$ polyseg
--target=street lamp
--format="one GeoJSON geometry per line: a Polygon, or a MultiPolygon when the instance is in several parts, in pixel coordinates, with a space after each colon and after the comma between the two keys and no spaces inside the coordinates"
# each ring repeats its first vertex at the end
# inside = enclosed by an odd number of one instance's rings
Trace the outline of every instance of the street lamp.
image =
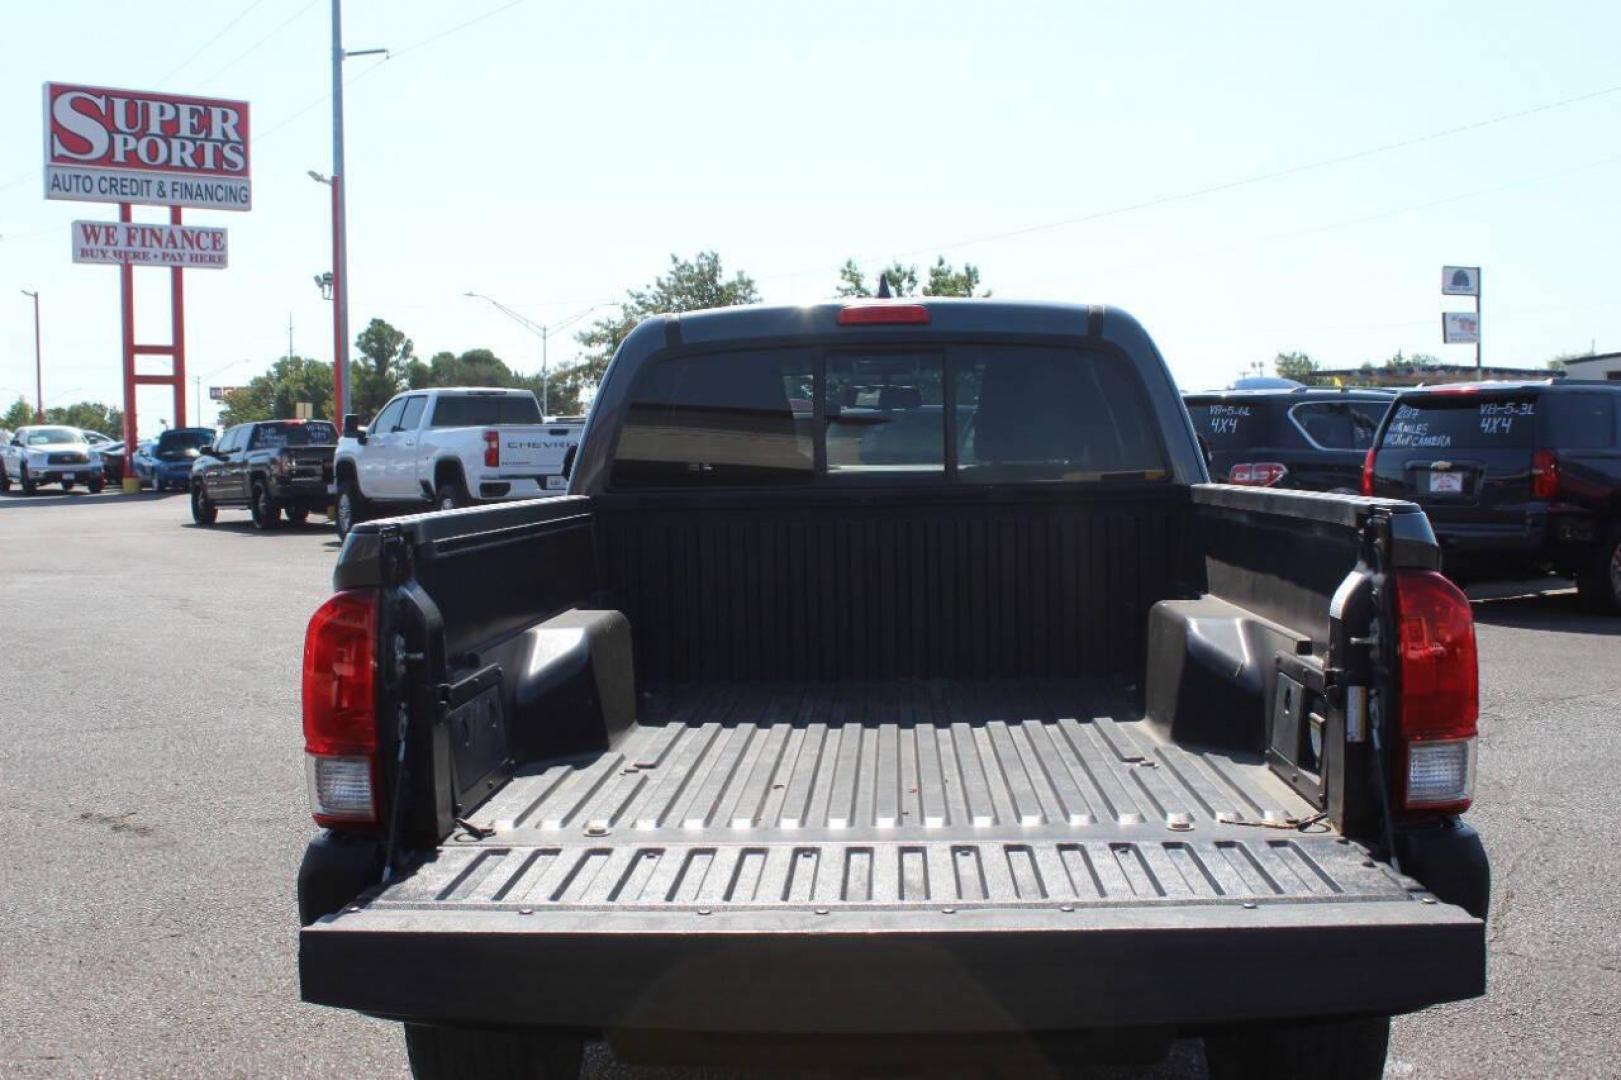
{"type": "Polygon", "coordinates": [[[35,337],[36,369],[36,410],[35,423],[44,424],[44,415],[42,385],[41,338],[40,329],[39,292],[21,289],[22,294],[31,298],[33,305],[35,337]]]}
{"type": "Polygon", "coordinates": [[[549,413],[549,361],[548,350],[549,336],[553,331],[562,329],[580,320],[590,313],[611,304],[607,302],[595,304],[566,318],[550,324],[540,324],[487,295],[472,291],[465,291],[463,296],[484,300],[540,338],[542,345],[541,381],[542,385],[541,410],[543,417],[549,413]]]}

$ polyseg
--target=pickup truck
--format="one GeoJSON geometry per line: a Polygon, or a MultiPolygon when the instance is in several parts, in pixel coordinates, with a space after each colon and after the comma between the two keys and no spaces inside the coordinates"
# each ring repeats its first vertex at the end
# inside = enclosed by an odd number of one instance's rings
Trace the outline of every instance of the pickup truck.
{"type": "Polygon", "coordinates": [[[1471,802],[1478,693],[1470,605],[1436,570],[1439,553],[1423,512],[1406,501],[1213,484],[1166,364],[1140,324],[1116,309],[981,299],[741,308],[649,318],[628,336],[605,373],[565,496],[360,524],[342,545],[333,595],[311,618],[303,658],[303,725],[316,834],[299,872],[301,996],[307,1001],[402,1021],[415,1076],[575,1076],[590,1038],[640,1062],[905,1068],[990,1058],[1026,1076],[1065,1062],[1154,1059],[1177,1037],[1202,1037],[1213,1076],[1380,1077],[1391,1016],[1484,992],[1488,867],[1478,835],[1459,818],[1471,802]],[[882,423],[904,425],[905,439],[871,438],[882,423]]]}
{"type": "Polygon", "coordinates": [[[528,499],[565,490],[567,466],[584,424],[580,420],[545,421],[532,391],[494,388],[415,389],[393,397],[363,429],[355,415],[346,416],[335,462],[336,526],[341,537],[366,517],[430,504],[446,510],[470,505],[475,501],[528,499]]]}
{"type": "Polygon", "coordinates": [[[187,483],[193,521],[202,527],[215,524],[220,507],[248,509],[253,526],[263,531],[278,528],[283,517],[294,525],[303,525],[312,511],[326,513],[337,430],[331,422],[323,420],[283,419],[233,425],[200,452],[187,483]]]}

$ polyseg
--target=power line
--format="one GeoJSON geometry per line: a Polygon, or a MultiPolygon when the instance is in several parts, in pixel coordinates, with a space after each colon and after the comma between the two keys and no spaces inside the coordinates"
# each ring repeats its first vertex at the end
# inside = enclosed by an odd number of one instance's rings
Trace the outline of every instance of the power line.
{"type": "MultiPolygon", "coordinates": [[[[1184,249],[1169,255],[1112,264],[1115,269],[1125,269],[1198,259],[1261,247],[1271,243],[1368,224],[1453,203],[1547,181],[1621,162],[1621,154],[1557,170],[1519,178],[1414,204],[1397,207],[1339,221],[1275,233],[1239,243],[1192,251],[1184,249]]],[[[1082,280],[1075,278],[1052,283],[1058,288],[1082,280]]]]}
{"type": "Polygon", "coordinates": [[[262,4],[265,0],[254,0],[249,5],[232,19],[220,30],[205,41],[181,63],[157,81],[157,85],[163,85],[192,63],[217,41],[224,36],[254,10],[262,4]]]}
{"type": "MultiPolygon", "coordinates": [[[[389,59],[394,59],[441,40],[521,4],[525,0],[511,0],[507,4],[450,27],[398,49],[389,50],[388,57],[344,80],[344,86],[348,87],[381,69],[389,59]]],[[[309,101],[294,112],[254,135],[255,144],[285,128],[318,107],[330,101],[330,94],[325,94],[309,101]]]]}
{"type": "MultiPolygon", "coordinates": [[[[940,253],[1096,221],[1331,167],[1466,133],[1621,92],[1619,84],[1577,95],[1410,137],[1258,174],[1210,184],[1058,220],[940,244],[936,244],[890,253],[882,258],[906,258],[940,253]]],[[[823,272],[827,267],[820,267],[761,275],[758,280],[770,280],[823,272]]]]}
{"type": "Polygon", "coordinates": [[[224,65],[199,82],[197,86],[205,86],[215,80],[262,47],[283,30],[301,17],[317,4],[320,0],[310,0],[307,3],[263,35],[246,49],[224,65]]]}

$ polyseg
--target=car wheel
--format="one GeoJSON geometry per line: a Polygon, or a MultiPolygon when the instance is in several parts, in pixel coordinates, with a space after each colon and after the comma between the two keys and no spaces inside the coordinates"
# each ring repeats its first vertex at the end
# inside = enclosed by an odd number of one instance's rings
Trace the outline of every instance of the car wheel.
{"type": "Polygon", "coordinates": [[[459,1028],[408,1023],[404,1025],[407,1051],[412,1074],[418,1080],[448,1080],[463,1077],[478,1077],[489,1080],[572,1080],[580,1075],[583,1062],[584,1040],[526,1031],[459,1028]]]}
{"type": "Polygon", "coordinates": [[[4,462],[0,462],[0,493],[9,493],[11,486],[11,481],[3,463],[4,462]]]}
{"type": "Polygon", "coordinates": [[[254,481],[251,488],[250,515],[254,526],[262,531],[274,529],[279,525],[280,510],[271,495],[266,484],[262,481],[254,481]]]}
{"type": "Polygon", "coordinates": [[[345,538],[355,525],[364,520],[367,509],[364,498],[353,480],[346,478],[339,481],[338,490],[334,512],[334,524],[340,539],[345,538]]]}
{"type": "Polygon", "coordinates": [[[74,488],[76,483],[72,480],[63,480],[61,483],[61,488],[63,492],[71,492],[74,488]]]}
{"type": "Polygon", "coordinates": [[[1319,1080],[1379,1080],[1384,1074],[1390,1026],[1387,1016],[1347,1020],[1238,1027],[1204,1037],[1207,1064],[1210,1080],[1295,1080],[1306,1076],[1319,1080]]]}
{"type": "Polygon", "coordinates": [[[435,507],[439,510],[449,510],[469,506],[473,502],[463,483],[459,477],[449,479],[439,485],[435,495],[435,507]]]}
{"type": "Polygon", "coordinates": [[[1612,530],[1600,545],[1586,572],[1576,576],[1581,606],[1591,611],[1607,614],[1621,614],[1621,526],[1612,530]]]}
{"type": "Polygon", "coordinates": [[[31,496],[35,494],[37,490],[37,484],[30,476],[28,471],[27,464],[23,464],[20,469],[19,484],[23,495],[27,496],[31,496]]]}
{"type": "Polygon", "coordinates": [[[288,521],[292,524],[301,526],[305,524],[309,515],[308,509],[304,507],[287,507],[283,511],[288,521]]]}
{"type": "Polygon", "coordinates": [[[215,504],[208,497],[200,484],[193,484],[191,491],[191,514],[195,523],[202,526],[210,526],[216,522],[218,510],[215,504]]]}

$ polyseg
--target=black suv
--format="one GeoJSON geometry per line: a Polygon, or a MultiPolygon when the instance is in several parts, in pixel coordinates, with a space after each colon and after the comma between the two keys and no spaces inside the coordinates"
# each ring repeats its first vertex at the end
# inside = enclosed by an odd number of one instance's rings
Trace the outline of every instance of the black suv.
{"type": "Polygon", "coordinates": [[[1408,499],[1423,505],[1442,546],[1448,575],[1461,580],[1511,579],[1553,572],[1575,578],[1586,606],[1621,614],[1621,387],[1593,382],[1499,382],[1443,386],[1403,392],[1397,399],[1365,464],[1362,493],[1408,499]]]}
{"type": "Polygon", "coordinates": [[[261,529],[276,528],[283,514],[289,522],[302,525],[311,511],[324,512],[329,504],[337,430],[329,421],[288,419],[241,424],[227,429],[204,454],[192,472],[190,485],[192,518],[198,525],[213,525],[220,506],[242,506],[248,508],[254,525],[261,529]]]}
{"type": "Polygon", "coordinates": [[[1296,387],[1287,389],[1239,390],[1186,394],[1184,399],[1196,431],[1208,447],[1212,480],[1238,485],[1356,493],[1365,456],[1394,395],[1390,391],[1296,387]]]}

